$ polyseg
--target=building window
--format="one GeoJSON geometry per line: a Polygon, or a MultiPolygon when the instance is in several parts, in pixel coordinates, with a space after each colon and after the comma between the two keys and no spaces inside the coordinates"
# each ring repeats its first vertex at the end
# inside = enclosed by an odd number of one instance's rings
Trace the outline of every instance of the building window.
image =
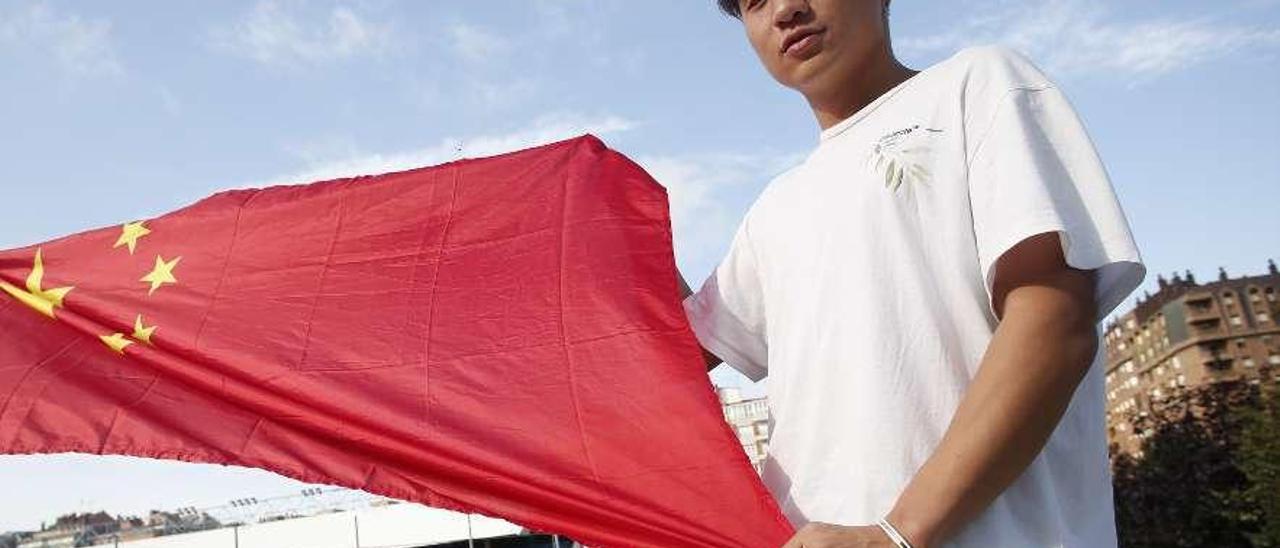
{"type": "Polygon", "coordinates": [[[1270,354],[1268,360],[1269,364],[1276,365],[1280,365],[1280,354],[1270,354]]]}
{"type": "Polygon", "coordinates": [[[1174,356],[1171,361],[1174,368],[1176,369],[1180,369],[1182,368],[1182,364],[1180,360],[1180,357],[1176,356],[1174,356]]]}
{"type": "Polygon", "coordinates": [[[1186,384],[1185,375],[1179,374],[1176,379],[1178,386],[1186,386],[1186,384]]]}
{"type": "Polygon", "coordinates": [[[1243,324],[1241,317],[1238,315],[1233,314],[1230,318],[1230,322],[1232,325],[1239,326],[1243,324]]]}
{"type": "Polygon", "coordinates": [[[1256,316],[1258,322],[1265,323],[1269,322],[1269,315],[1265,312],[1259,312],[1256,316]]]}
{"type": "Polygon", "coordinates": [[[1251,368],[1255,366],[1255,363],[1252,357],[1248,358],[1245,358],[1242,363],[1243,363],[1244,368],[1245,367],[1251,368]]]}

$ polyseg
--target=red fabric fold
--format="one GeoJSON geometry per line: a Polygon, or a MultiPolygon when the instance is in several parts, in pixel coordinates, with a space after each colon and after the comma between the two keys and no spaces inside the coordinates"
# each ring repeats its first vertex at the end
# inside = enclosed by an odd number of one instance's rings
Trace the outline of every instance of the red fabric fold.
{"type": "Polygon", "coordinates": [[[257,467],[308,482],[339,485],[438,507],[486,514],[597,546],[779,546],[793,531],[758,479],[724,419],[679,302],[665,190],[633,163],[589,135],[519,152],[379,175],[220,193],[155,219],[90,231],[0,254],[0,451],[11,454],[69,452],[116,454],[257,467]]]}

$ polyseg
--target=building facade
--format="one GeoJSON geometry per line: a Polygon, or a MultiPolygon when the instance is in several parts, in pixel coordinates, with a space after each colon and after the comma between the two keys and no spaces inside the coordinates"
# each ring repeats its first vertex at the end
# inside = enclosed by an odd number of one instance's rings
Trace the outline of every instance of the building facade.
{"type": "Polygon", "coordinates": [[[737,388],[717,388],[717,393],[721,402],[726,421],[733,427],[744,450],[758,474],[767,455],[771,429],[766,397],[744,399],[737,388]]]}
{"type": "Polygon", "coordinates": [[[1267,272],[1260,275],[1231,278],[1220,268],[1217,280],[1199,284],[1190,272],[1168,279],[1158,275],[1158,291],[1153,295],[1147,292],[1132,311],[1107,324],[1104,335],[1106,358],[1106,401],[1109,438],[1121,451],[1136,453],[1149,432],[1136,432],[1131,422],[1132,415],[1148,412],[1151,406],[1181,389],[1224,380],[1243,380],[1254,383],[1280,381],[1280,327],[1276,324],[1280,311],[1280,275],[1274,261],[1269,261],[1267,272]]]}

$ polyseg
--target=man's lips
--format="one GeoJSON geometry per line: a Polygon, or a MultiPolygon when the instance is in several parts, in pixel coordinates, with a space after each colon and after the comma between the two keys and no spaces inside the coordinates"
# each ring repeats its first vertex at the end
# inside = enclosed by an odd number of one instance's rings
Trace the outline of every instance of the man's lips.
{"type": "Polygon", "coordinates": [[[824,29],[816,28],[798,30],[789,35],[784,38],[780,52],[785,56],[797,56],[802,57],[806,55],[819,44],[824,29]]]}

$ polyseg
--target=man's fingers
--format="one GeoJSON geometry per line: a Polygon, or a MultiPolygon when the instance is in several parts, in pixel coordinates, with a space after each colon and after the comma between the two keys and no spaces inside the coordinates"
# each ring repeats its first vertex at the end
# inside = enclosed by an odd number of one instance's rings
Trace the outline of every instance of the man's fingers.
{"type": "Polygon", "coordinates": [[[803,538],[807,536],[807,533],[811,526],[806,525],[796,532],[781,548],[804,548],[805,544],[804,543],[803,538]]]}

